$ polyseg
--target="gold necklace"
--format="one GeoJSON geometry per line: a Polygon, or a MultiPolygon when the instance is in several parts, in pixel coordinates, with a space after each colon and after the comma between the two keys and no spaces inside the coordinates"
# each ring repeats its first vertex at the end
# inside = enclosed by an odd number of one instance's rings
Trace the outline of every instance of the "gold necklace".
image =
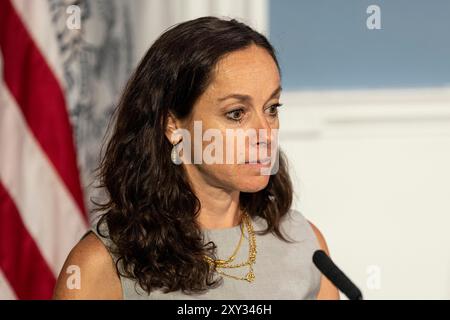
{"type": "MultiPolygon", "coordinates": [[[[234,260],[239,249],[242,243],[244,237],[244,233],[243,224],[240,225],[241,232],[241,236],[239,242],[232,255],[227,260],[223,260],[219,259],[213,261],[217,265],[222,266],[226,265],[234,260]]],[[[206,257],[209,258],[211,261],[214,260],[209,257],[206,257]]]]}
{"type": "Polygon", "coordinates": [[[245,280],[249,282],[254,282],[255,276],[253,269],[253,265],[256,261],[256,241],[251,219],[245,211],[242,218],[243,222],[241,226],[241,238],[238,245],[233,254],[230,258],[226,260],[216,259],[212,259],[211,257],[205,256],[206,260],[211,266],[215,267],[217,272],[222,275],[238,280],[245,280]],[[244,233],[243,226],[246,225],[249,236],[249,256],[247,261],[245,262],[233,265],[229,264],[229,262],[233,261],[238,250],[241,244],[244,233]],[[249,270],[245,277],[239,277],[232,275],[226,273],[218,269],[225,268],[238,268],[247,265],[249,266],[249,270]]]}

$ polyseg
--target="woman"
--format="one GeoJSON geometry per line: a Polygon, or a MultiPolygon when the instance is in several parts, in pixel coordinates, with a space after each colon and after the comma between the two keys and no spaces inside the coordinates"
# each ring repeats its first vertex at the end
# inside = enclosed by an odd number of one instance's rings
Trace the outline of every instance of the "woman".
{"type": "Polygon", "coordinates": [[[280,69],[273,48],[265,37],[243,23],[211,17],[203,17],[176,25],[162,34],[145,55],[129,82],[118,107],[115,127],[99,168],[101,184],[109,194],[108,202],[100,205],[99,209],[105,212],[87,235],[73,248],[59,276],[54,296],[58,299],[339,299],[337,290],[312,264],[312,253],[319,248],[329,252],[321,232],[299,212],[291,208],[293,192],[285,158],[277,146],[274,133],[279,129],[278,109],[280,105],[281,81],[280,69]],[[223,154],[231,155],[231,162],[217,161],[223,153],[219,145],[212,153],[210,140],[219,141],[224,137],[227,147],[241,137],[227,134],[240,129],[258,133],[247,136],[241,148],[228,147],[223,154]],[[71,275],[65,271],[72,265],[79,266],[81,285],[73,288],[66,285],[71,275]],[[215,133],[214,139],[205,137],[207,131],[215,133]],[[255,151],[259,152],[256,159],[251,157],[255,151]]]}

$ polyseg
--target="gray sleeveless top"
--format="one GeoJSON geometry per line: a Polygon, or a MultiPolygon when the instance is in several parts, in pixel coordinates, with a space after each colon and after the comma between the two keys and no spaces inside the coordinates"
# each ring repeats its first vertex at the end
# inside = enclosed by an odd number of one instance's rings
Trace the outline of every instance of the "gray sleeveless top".
{"type": "MultiPolygon", "coordinates": [[[[321,273],[312,262],[312,256],[315,250],[320,249],[318,241],[309,223],[299,211],[291,209],[283,218],[281,222],[281,232],[286,235],[288,240],[294,240],[294,243],[286,243],[273,234],[259,235],[255,234],[257,250],[256,261],[253,267],[255,278],[253,282],[238,280],[217,274],[224,279],[220,286],[201,294],[185,294],[180,291],[165,293],[158,289],[148,294],[132,279],[120,276],[122,291],[124,299],[163,299],[167,300],[178,299],[231,299],[235,300],[262,299],[272,300],[277,299],[316,299],[320,286],[321,273]]],[[[241,236],[240,225],[229,228],[221,229],[202,229],[205,241],[213,241],[217,246],[216,258],[227,259],[234,251],[241,236]]],[[[233,263],[245,262],[248,258],[249,246],[247,232],[233,263]]],[[[232,269],[222,269],[222,272],[244,278],[249,270],[249,266],[232,269]]],[[[254,231],[263,230],[267,225],[265,219],[258,217],[252,219],[254,231]]],[[[113,244],[109,239],[101,236],[97,233],[96,222],[91,229],[103,243],[109,251],[113,244]]],[[[102,235],[108,235],[106,224],[102,224],[100,228],[102,235]]],[[[112,257],[115,263],[116,258],[112,253],[112,257]]],[[[122,265],[119,261],[119,270],[122,265]]]]}

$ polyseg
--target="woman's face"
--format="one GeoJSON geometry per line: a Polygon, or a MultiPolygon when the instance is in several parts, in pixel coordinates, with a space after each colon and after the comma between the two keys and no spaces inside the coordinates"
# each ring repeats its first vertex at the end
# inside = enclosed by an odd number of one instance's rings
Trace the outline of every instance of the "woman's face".
{"type": "Polygon", "coordinates": [[[231,53],[220,60],[217,65],[212,82],[205,92],[197,101],[190,116],[181,126],[189,130],[191,138],[191,164],[184,164],[191,178],[199,178],[212,185],[234,191],[251,192],[257,192],[267,186],[270,176],[261,172],[269,172],[274,165],[277,147],[277,140],[274,135],[279,128],[278,107],[281,92],[280,83],[280,76],[274,60],[266,50],[254,45],[248,48],[231,53]],[[268,165],[262,166],[244,162],[260,160],[267,157],[272,158],[268,165]],[[198,158],[194,158],[194,153],[200,154],[202,158],[202,163],[198,163],[198,158]],[[198,141],[206,140],[195,145],[194,139],[198,141]],[[219,133],[222,139],[216,140],[219,133]],[[199,132],[203,137],[197,137],[199,132]],[[208,130],[211,135],[207,136],[208,130]]]}

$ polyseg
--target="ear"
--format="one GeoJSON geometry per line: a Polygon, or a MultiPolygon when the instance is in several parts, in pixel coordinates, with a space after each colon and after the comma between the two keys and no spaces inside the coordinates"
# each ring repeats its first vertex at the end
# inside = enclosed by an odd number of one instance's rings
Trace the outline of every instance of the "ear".
{"type": "Polygon", "coordinates": [[[165,134],[170,143],[174,144],[174,143],[178,142],[178,139],[175,138],[177,137],[173,135],[175,131],[179,128],[179,122],[174,115],[170,112],[169,113],[167,118],[167,122],[165,130],[165,134]]]}

